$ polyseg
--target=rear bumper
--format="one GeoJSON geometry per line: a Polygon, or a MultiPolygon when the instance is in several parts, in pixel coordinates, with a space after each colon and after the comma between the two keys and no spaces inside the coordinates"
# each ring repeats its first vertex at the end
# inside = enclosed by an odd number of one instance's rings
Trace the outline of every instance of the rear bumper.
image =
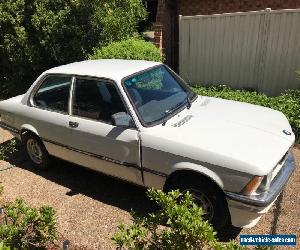
{"type": "Polygon", "coordinates": [[[260,195],[254,196],[247,196],[235,193],[230,192],[226,192],[226,198],[228,203],[229,209],[231,216],[231,220],[233,225],[239,227],[251,227],[255,225],[259,220],[261,216],[267,212],[271,207],[281,192],[284,188],[292,174],[295,169],[295,165],[294,158],[290,151],[282,168],[273,181],[268,191],[260,195]]]}

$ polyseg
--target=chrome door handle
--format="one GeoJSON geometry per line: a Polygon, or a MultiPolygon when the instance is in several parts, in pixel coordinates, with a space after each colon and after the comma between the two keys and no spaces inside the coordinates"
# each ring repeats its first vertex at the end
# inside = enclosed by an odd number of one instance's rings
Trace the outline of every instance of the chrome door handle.
{"type": "Polygon", "coordinates": [[[69,121],[69,127],[74,128],[76,128],[80,125],[78,124],[80,123],[76,122],[69,121]]]}

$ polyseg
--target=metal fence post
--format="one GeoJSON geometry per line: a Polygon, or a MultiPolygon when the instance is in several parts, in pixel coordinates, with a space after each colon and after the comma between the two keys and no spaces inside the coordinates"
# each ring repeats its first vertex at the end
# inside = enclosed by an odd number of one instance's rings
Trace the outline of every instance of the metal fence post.
{"type": "Polygon", "coordinates": [[[264,84],[265,72],[266,57],[268,48],[268,44],[270,29],[270,18],[271,8],[266,8],[265,11],[264,23],[262,40],[261,45],[261,52],[259,64],[260,66],[257,84],[257,91],[261,91],[262,88],[264,84]]]}
{"type": "Polygon", "coordinates": [[[179,67],[178,66],[179,73],[181,76],[182,70],[182,61],[183,55],[182,57],[183,50],[182,52],[183,48],[182,31],[183,31],[182,28],[182,15],[179,15],[179,31],[178,29],[179,37],[178,35],[179,39],[179,53],[178,57],[179,61],[178,65],[179,67]]]}

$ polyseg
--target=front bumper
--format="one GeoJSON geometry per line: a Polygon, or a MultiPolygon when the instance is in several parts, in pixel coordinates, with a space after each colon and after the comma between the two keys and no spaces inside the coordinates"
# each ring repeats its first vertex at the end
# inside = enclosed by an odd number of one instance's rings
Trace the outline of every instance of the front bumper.
{"type": "Polygon", "coordinates": [[[236,193],[226,192],[226,197],[230,212],[231,216],[231,221],[234,226],[239,227],[252,227],[259,221],[260,217],[268,211],[279,195],[284,188],[292,174],[295,169],[295,163],[294,158],[292,152],[290,152],[282,168],[272,182],[270,187],[268,191],[258,195],[247,196],[236,193]]]}

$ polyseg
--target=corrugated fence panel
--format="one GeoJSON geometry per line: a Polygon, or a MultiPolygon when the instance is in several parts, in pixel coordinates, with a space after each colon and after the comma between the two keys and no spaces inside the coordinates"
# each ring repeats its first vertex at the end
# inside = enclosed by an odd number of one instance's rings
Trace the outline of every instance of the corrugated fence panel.
{"type": "Polygon", "coordinates": [[[269,36],[266,51],[266,58],[263,82],[259,89],[261,91],[270,95],[274,95],[278,94],[286,89],[300,89],[300,81],[297,79],[295,71],[300,69],[300,10],[295,11],[271,11],[270,18],[269,36]]]}
{"type": "Polygon", "coordinates": [[[283,90],[289,88],[299,88],[297,80],[295,76],[295,70],[300,68],[300,10],[293,10],[271,11],[269,9],[265,11],[260,11],[203,16],[180,17],[179,26],[179,73],[186,81],[192,84],[211,85],[215,85],[226,84],[234,88],[246,88],[259,90],[271,95],[279,94],[283,90]]]}

